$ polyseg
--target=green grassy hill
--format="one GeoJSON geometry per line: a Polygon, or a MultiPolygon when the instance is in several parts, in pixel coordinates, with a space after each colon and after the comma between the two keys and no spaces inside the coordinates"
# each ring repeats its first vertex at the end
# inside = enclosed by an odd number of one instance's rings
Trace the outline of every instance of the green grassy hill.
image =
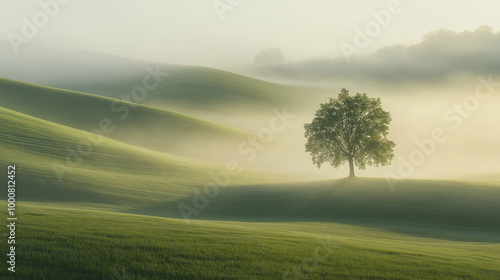
{"type": "MultiPolygon", "coordinates": [[[[280,110],[285,107],[296,115],[306,112],[307,108],[316,107],[317,103],[325,98],[325,90],[295,86],[283,85],[265,81],[221,70],[205,67],[164,64],[158,64],[161,72],[170,74],[154,89],[150,91],[148,97],[139,103],[155,107],[178,112],[245,130],[253,131],[261,129],[273,115],[273,109],[280,110]]],[[[117,76],[113,71],[103,75],[105,78],[51,84],[57,87],[119,99],[124,94],[130,94],[133,88],[143,83],[143,79],[149,72],[145,70],[146,66],[155,69],[157,64],[144,62],[132,61],[135,66],[135,71],[117,76]],[[141,67],[137,66],[142,63],[141,67]]]]}
{"type": "Polygon", "coordinates": [[[66,126],[88,131],[101,128],[101,122],[105,119],[104,127],[113,126],[113,132],[105,133],[107,137],[140,147],[178,155],[209,160],[215,160],[232,156],[235,152],[239,143],[247,139],[251,134],[244,131],[193,117],[144,105],[139,105],[93,95],[28,84],[0,78],[0,103],[2,107],[66,126]]]}
{"type": "Polygon", "coordinates": [[[201,67],[179,67],[172,71],[169,77],[151,97],[146,102],[151,105],[167,107],[173,107],[173,106],[199,110],[210,110],[215,109],[230,110],[235,107],[233,110],[254,110],[258,108],[268,110],[274,106],[281,106],[285,105],[292,106],[305,99],[299,88],[272,83],[216,69],[201,67]]]}
{"type": "MultiPolygon", "coordinates": [[[[143,103],[168,109],[193,112],[218,110],[229,111],[240,111],[264,109],[269,111],[269,107],[286,105],[293,106],[308,100],[305,89],[272,83],[249,77],[221,70],[205,67],[168,64],[159,64],[160,71],[170,73],[143,103]]],[[[97,80],[93,82],[67,84],[62,86],[69,89],[115,98],[119,98],[123,93],[130,93],[131,89],[142,82],[143,75],[133,74],[118,79],[97,80]]],[[[148,74],[145,69],[143,74],[148,74]]]]}
{"type": "MultiPolygon", "coordinates": [[[[158,203],[162,203],[191,195],[194,186],[202,186],[213,181],[209,173],[224,170],[224,166],[179,157],[151,151],[125,144],[105,137],[98,143],[98,135],[86,134],[82,131],[42,120],[0,107],[0,161],[1,167],[16,163],[20,197],[25,201],[38,201],[60,203],[75,203],[107,208],[132,209],[158,203]]],[[[232,177],[232,183],[239,184],[274,178],[266,173],[244,172],[239,176],[232,177]]],[[[5,176],[0,182],[7,184],[5,176]]]]}

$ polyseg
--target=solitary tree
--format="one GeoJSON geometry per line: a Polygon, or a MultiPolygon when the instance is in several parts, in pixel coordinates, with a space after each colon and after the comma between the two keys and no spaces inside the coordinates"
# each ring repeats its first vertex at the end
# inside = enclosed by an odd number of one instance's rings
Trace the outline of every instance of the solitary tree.
{"type": "Polygon", "coordinates": [[[326,162],[330,163],[333,167],[338,167],[346,162],[349,162],[350,172],[349,177],[355,177],[354,170],[354,164],[363,170],[368,165],[373,166],[388,165],[394,156],[392,151],[396,144],[386,138],[391,120],[390,113],[382,110],[380,98],[369,98],[366,93],[350,96],[348,90],[343,88],[336,99],[330,98],[328,103],[320,104],[320,109],[315,113],[315,117],[311,123],[305,124],[306,150],[311,154],[313,163],[319,167],[326,162]]]}

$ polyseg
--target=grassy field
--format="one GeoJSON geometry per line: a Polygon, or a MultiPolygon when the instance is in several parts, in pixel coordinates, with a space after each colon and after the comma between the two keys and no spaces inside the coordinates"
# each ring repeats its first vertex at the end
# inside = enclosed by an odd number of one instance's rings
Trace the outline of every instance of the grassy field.
{"type": "MultiPolygon", "coordinates": [[[[19,206],[17,265],[16,278],[2,270],[2,279],[133,279],[131,278],[115,278],[114,273],[118,272],[134,279],[440,279],[499,279],[500,244],[491,242],[451,241],[445,239],[417,237],[407,234],[398,234],[391,231],[333,223],[253,223],[206,221],[193,221],[187,225],[182,220],[51,207],[22,202],[19,206]]],[[[2,242],[2,251],[7,251],[6,246],[2,242]]]]}

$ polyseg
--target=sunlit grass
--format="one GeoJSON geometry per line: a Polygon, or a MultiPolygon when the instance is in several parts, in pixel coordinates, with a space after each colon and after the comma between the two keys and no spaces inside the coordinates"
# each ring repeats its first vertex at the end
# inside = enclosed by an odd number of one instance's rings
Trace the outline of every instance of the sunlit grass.
{"type": "Polygon", "coordinates": [[[472,242],[457,242],[407,236],[389,232],[331,223],[274,223],[270,224],[205,221],[194,221],[188,224],[180,220],[173,219],[47,207],[20,203],[16,278],[2,270],[2,279],[113,279],[112,271],[121,271],[123,267],[129,276],[142,279],[282,279],[284,273],[290,272],[289,279],[294,279],[297,270],[309,279],[498,279],[499,247],[495,244],[479,244],[472,242]],[[316,249],[322,258],[302,266],[307,258],[314,259],[316,249]]]}

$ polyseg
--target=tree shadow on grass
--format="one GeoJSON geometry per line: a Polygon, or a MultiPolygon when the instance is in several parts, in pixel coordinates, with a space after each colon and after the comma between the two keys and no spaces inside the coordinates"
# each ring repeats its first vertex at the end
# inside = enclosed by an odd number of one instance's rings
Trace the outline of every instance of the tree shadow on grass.
{"type": "Polygon", "coordinates": [[[369,181],[363,178],[347,178],[329,181],[228,187],[221,189],[218,194],[213,193],[209,196],[200,194],[176,200],[129,210],[128,213],[183,219],[246,222],[288,222],[327,222],[382,229],[409,235],[457,241],[500,243],[500,238],[497,233],[500,229],[500,206],[496,199],[500,194],[500,189],[472,197],[469,189],[457,187],[449,190],[447,186],[438,188],[417,184],[391,192],[385,180],[369,181]],[[184,216],[180,209],[184,210],[184,216]]]}

